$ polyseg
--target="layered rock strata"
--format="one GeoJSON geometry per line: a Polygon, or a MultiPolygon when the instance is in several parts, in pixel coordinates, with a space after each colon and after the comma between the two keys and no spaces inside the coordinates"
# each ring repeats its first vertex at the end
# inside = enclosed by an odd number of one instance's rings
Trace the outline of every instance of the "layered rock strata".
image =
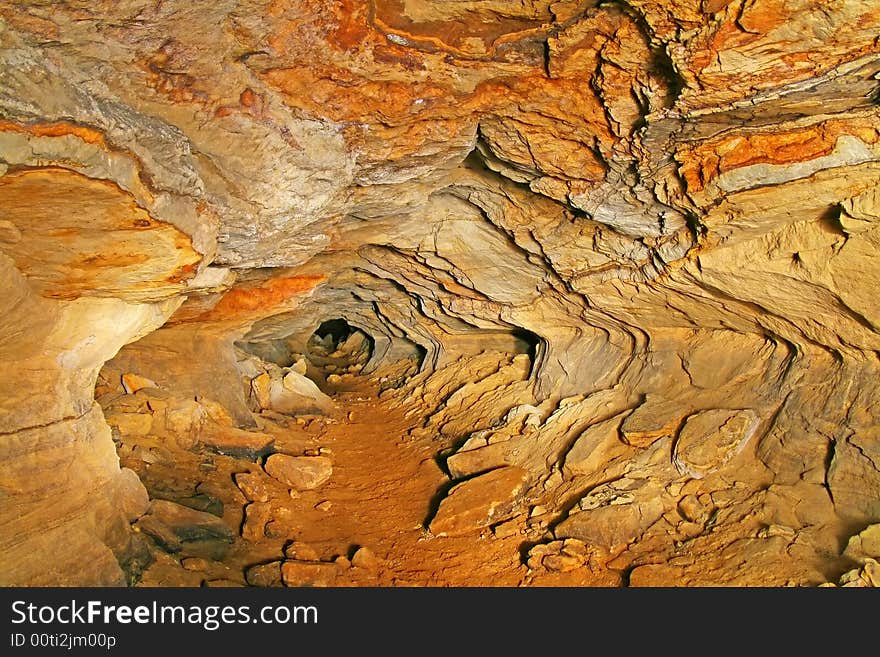
{"type": "MultiPolygon", "coordinates": [[[[309,357],[310,339],[325,321],[341,318],[371,341],[356,371],[368,375],[398,361],[414,363],[395,393],[424,416],[419,439],[445,436],[457,447],[447,458],[453,491],[432,521],[439,531],[491,527],[519,513],[542,519],[549,535],[531,564],[589,562],[611,563],[635,584],[783,584],[765,573],[781,562],[803,563],[800,582],[838,581],[848,540],[880,520],[880,444],[877,433],[878,269],[880,10],[875,2],[783,0],[465,2],[258,0],[201,5],[179,2],[13,2],[0,6],[0,265],[4,287],[0,317],[0,543],[2,584],[125,584],[140,551],[129,527],[149,509],[144,488],[119,462],[95,389],[100,369],[147,378],[176,397],[162,412],[162,431],[183,437],[195,424],[257,433],[256,412],[340,412],[299,377],[325,384],[329,373],[309,357]],[[730,569],[707,574],[698,555],[724,550],[730,569]]],[[[268,441],[238,435],[238,448],[266,454],[268,441]]],[[[118,420],[114,430],[154,431],[152,411],[149,427],[132,418],[118,420]]]]}

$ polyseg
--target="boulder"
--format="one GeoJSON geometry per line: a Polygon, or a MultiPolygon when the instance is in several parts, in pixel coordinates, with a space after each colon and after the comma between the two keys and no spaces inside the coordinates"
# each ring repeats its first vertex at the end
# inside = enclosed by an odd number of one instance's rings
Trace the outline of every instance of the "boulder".
{"type": "Polygon", "coordinates": [[[292,456],[284,454],[273,454],[267,458],[264,467],[266,473],[285,485],[296,490],[311,490],[319,487],[332,476],[332,461],[324,456],[292,456]]]}
{"type": "Polygon", "coordinates": [[[689,416],[680,432],[673,451],[673,463],[681,474],[700,479],[724,466],[742,450],[756,431],[760,418],[753,410],[712,409],[689,416]]]}
{"type": "Polygon", "coordinates": [[[505,466],[467,480],[452,487],[447,495],[441,502],[437,512],[430,523],[429,528],[434,535],[440,536],[445,535],[450,536],[464,534],[509,518],[515,510],[516,502],[525,491],[530,478],[528,471],[516,466],[505,466]]]}
{"type": "Polygon", "coordinates": [[[235,539],[235,533],[223,520],[209,513],[197,510],[166,500],[153,500],[147,513],[138,522],[136,526],[144,533],[152,537],[159,546],[168,552],[185,556],[194,556],[217,560],[221,560],[228,552],[235,539]]]}

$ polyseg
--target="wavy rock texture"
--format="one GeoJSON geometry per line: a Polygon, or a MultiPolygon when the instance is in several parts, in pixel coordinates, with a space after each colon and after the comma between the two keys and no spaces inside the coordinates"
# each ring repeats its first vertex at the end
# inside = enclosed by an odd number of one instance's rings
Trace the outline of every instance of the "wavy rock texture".
{"type": "MultiPolygon", "coordinates": [[[[371,357],[357,369],[367,375],[406,358],[419,358],[419,373],[401,381],[394,398],[424,415],[420,435],[453,437],[457,452],[447,460],[455,486],[437,526],[489,526],[482,508],[503,500],[504,519],[540,506],[548,534],[535,563],[587,562],[585,554],[547,560],[551,546],[589,546],[594,559],[624,574],[631,585],[771,584],[835,582],[851,566],[841,561],[848,539],[880,519],[880,435],[878,431],[880,140],[880,5],[870,0],[710,0],[695,2],[320,0],[37,2],[10,1],[0,6],[0,258],[4,289],[0,319],[0,583],[125,584],[138,550],[126,528],[147,510],[140,483],[121,468],[94,392],[99,370],[138,374],[200,406],[185,413],[185,431],[198,419],[253,430],[260,367],[309,350],[308,339],[327,319],[342,318],[371,337],[371,357]],[[517,482],[501,492],[479,484],[513,471],[517,482]],[[723,553],[727,568],[706,568],[704,555],[723,553]],[[65,537],[64,558],[54,549],[54,535],[65,537]]],[[[169,432],[182,421],[162,408],[169,432]]]]}

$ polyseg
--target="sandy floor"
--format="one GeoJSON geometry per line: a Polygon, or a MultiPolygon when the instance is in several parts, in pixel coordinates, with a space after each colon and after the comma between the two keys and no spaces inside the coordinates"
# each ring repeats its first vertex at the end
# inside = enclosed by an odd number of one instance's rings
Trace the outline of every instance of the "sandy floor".
{"type": "Polygon", "coordinates": [[[661,532],[642,542],[638,552],[560,572],[527,568],[529,548],[553,540],[544,527],[521,515],[504,525],[504,532],[485,527],[456,537],[433,536],[426,528],[450,482],[437,457],[449,446],[422,431],[410,432],[424,419],[418,413],[406,418],[400,404],[379,393],[376,381],[361,377],[336,392],[335,398],[342,412],[334,419],[318,416],[261,418],[260,430],[275,436],[275,451],[296,455],[326,455],[334,464],[331,477],[315,490],[292,491],[264,473],[260,459],[236,458],[201,449],[187,449],[147,436],[127,438],[120,448],[121,463],[137,472],[153,497],[180,501],[195,497],[213,502],[215,514],[221,501],[223,521],[240,534],[222,560],[188,557],[163,551],[146,538],[155,559],[138,580],[138,586],[282,586],[280,562],[286,559],[325,563],[316,579],[288,577],[287,585],[466,587],[566,586],[593,587],[692,585],[767,586],[816,585],[843,572],[832,547],[826,556],[802,547],[801,538],[784,536],[755,538],[756,532],[775,511],[765,505],[776,502],[766,495],[738,500],[725,510],[727,522],[690,540],[661,532]],[[241,485],[243,474],[251,479],[250,501],[241,485]],[[369,559],[350,561],[361,547],[369,559]],[[256,576],[259,564],[272,564],[256,576]],[[146,450],[154,457],[144,461],[146,450]]]}
{"type": "MultiPolygon", "coordinates": [[[[269,536],[256,540],[238,540],[222,563],[196,559],[180,559],[156,549],[156,562],[144,572],[140,586],[185,586],[246,584],[245,571],[249,566],[284,558],[284,548],[295,542],[313,548],[322,562],[351,557],[359,547],[367,547],[378,560],[370,571],[358,568],[349,570],[332,585],[403,586],[518,586],[530,581],[523,560],[523,547],[541,538],[541,533],[530,534],[523,518],[516,526],[522,533],[500,538],[487,528],[462,537],[434,537],[424,528],[436,505],[439,494],[450,482],[435,458],[445,445],[435,441],[406,437],[416,420],[404,419],[402,413],[379,401],[374,388],[338,393],[337,400],[347,411],[336,423],[313,417],[303,425],[292,421],[287,429],[278,428],[277,450],[295,453],[324,453],[333,460],[333,475],[320,489],[291,494],[280,488],[272,494],[269,536]]],[[[173,451],[172,459],[146,467],[135,459],[122,464],[137,470],[154,496],[207,494],[224,502],[224,519],[236,528],[242,526],[247,501],[233,481],[237,473],[261,471],[258,463],[214,454],[199,454],[166,446],[173,451]]],[[[584,573],[565,578],[571,585],[584,585],[584,573]]],[[[557,576],[547,584],[559,584],[557,576]]]]}

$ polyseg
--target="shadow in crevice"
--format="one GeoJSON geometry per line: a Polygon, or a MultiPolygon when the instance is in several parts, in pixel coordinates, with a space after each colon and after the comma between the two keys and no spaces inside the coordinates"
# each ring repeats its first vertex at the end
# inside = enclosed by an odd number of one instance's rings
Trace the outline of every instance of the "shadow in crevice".
{"type": "Polygon", "coordinates": [[[535,365],[539,347],[542,343],[542,339],[536,334],[524,328],[518,327],[511,332],[515,341],[515,353],[519,353],[526,354],[529,358],[533,367],[535,365]]]}
{"type": "Polygon", "coordinates": [[[323,370],[326,375],[334,373],[359,372],[369,360],[372,355],[375,345],[374,338],[361,329],[350,324],[343,317],[323,321],[310,337],[306,345],[306,357],[312,365],[323,370]]]}
{"type": "Polygon", "coordinates": [[[422,526],[426,530],[429,528],[431,523],[437,515],[440,506],[442,502],[448,495],[451,489],[464,480],[450,480],[437,488],[429,500],[428,506],[422,526]]]}
{"type": "Polygon", "coordinates": [[[313,333],[323,340],[329,335],[334,345],[337,345],[345,341],[355,330],[347,321],[341,318],[334,319],[323,321],[313,333]]]}

